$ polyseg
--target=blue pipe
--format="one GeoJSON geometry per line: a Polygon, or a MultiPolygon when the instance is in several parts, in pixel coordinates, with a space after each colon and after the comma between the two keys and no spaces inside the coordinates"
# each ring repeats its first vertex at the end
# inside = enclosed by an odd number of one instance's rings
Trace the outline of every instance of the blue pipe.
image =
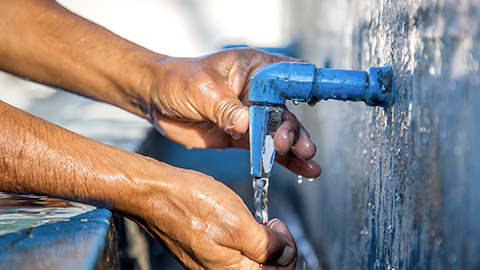
{"type": "Polygon", "coordinates": [[[367,105],[387,107],[390,106],[393,89],[393,73],[388,63],[382,67],[372,67],[365,71],[361,71],[330,69],[316,68],[315,65],[308,63],[298,63],[282,62],[265,66],[258,70],[252,77],[250,83],[250,93],[249,100],[255,104],[273,104],[280,105],[285,104],[286,99],[301,102],[309,102],[313,97],[325,100],[329,99],[357,101],[364,101],[367,105]]]}
{"type": "Polygon", "coordinates": [[[283,119],[283,107],[287,99],[297,102],[308,102],[313,99],[326,100],[331,99],[347,101],[362,101],[371,106],[380,106],[385,108],[391,105],[393,99],[395,87],[392,69],[388,63],[382,67],[372,67],[364,71],[329,69],[317,68],[312,63],[282,62],[268,65],[261,68],[252,76],[250,83],[250,94],[249,99],[253,104],[250,108],[250,142],[251,174],[255,177],[269,177],[274,160],[275,152],[273,145],[273,138],[283,119]]]}

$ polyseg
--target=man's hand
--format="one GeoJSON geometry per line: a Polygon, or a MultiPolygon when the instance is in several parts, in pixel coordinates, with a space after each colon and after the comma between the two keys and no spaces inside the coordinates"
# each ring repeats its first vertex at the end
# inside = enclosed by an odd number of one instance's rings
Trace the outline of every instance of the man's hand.
{"type": "MultiPolygon", "coordinates": [[[[166,178],[161,181],[151,181],[142,188],[134,207],[126,205],[128,211],[124,214],[135,220],[160,242],[188,269],[294,269],[296,258],[296,247],[292,236],[283,222],[274,219],[266,226],[258,224],[254,219],[240,197],[224,185],[212,178],[198,172],[170,167],[162,164],[162,169],[166,178]]],[[[154,167],[160,165],[153,162],[154,167]]]]}
{"type": "MultiPolygon", "coordinates": [[[[159,62],[159,67],[151,77],[152,81],[149,97],[143,100],[150,100],[150,112],[146,112],[154,126],[163,134],[169,138],[187,147],[196,148],[223,148],[232,147],[248,149],[248,107],[249,79],[259,67],[272,63],[282,61],[294,61],[294,59],[276,56],[255,49],[235,49],[222,51],[208,56],[196,59],[187,59],[167,58],[159,62]]],[[[308,177],[316,177],[321,173],[321,168],[315,161],[311,160],[315,153],[316,149],[308,134],[296,118],[285,108],[285,120],[277,132],[274,140],[275,146],[278,152],[277,161],[296,173],[308,177]]]]}

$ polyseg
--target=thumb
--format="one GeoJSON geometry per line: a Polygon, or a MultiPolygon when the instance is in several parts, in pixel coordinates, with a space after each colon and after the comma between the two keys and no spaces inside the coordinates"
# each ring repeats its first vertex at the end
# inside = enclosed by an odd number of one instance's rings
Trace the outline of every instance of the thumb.
{"type": "Polygon", "coordinates": [[[233,96],[224,97],[217,100],[213,106],[214,110],[211,119],[216,123],[218,127],[222,129],[226,132],[235,136],[239,136],[247,132],[248,128],[248,118],[249,116],[248,107],[243,104],[236,96],[232,95],[233,96]]]}
{"type": "Polygon", "coordinates": [[[286,266],[291,264],[297,256],[297,252],[295,244],[291,235],[288,229],[284,223],[277,219],[275,219],[270,221],[267,225],[261,225],[257,226],[258,230],[252,230],[252,233],[248,234],[246,238],[251,240],[245,242],[241,249],[242,253],[253,260],[261,264],[286,266]]]}
{"type": "Polygon", "coordinates": [[[287,245],[291,245],[284,248],[282,255],[277,261],[278,264],[284,266],[284,265],[288,265],[294,260],[290,259],[291,253],[295,258],[297,254],[296,247],[296,245],[292,235],[285,223],[278,219],[274,219],[269,222],[268,222],[267,226],[271,228],[274,231],[284,236],[288,241],[287,245]],[[286,248],[288,247],[289,249],[286,248]]]}

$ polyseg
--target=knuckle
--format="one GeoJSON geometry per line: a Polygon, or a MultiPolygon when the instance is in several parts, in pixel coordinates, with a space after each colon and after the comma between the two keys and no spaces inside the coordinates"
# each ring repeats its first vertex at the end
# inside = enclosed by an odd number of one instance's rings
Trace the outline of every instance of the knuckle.
{"type": "Polygon", "coordinates": [[[215,116],[216,124],[227,129],[233,127],[233,116],[237,103],[231,100],[220,99],[216,104],[215,112],[215,116]]]}

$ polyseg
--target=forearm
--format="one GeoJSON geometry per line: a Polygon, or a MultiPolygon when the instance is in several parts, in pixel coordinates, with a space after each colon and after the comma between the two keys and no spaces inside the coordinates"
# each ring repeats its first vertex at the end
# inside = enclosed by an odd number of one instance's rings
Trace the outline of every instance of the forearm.
{"type": "MultiPolygon", "coordinates": [[[[20,110],[0,101],[0,158],[0,190],[10,192],[43,194],[88,203],[99,206],[105,206],[129,215],[133,214],[129,209],[136,208],[142,205],[134,200],[146,199],[142,195],[147,194],[149,190],[143,190],[152,177],[148,175],[149,171],[154,171],[158,179],[170,179],[167,175],[171,167],[139,155],[108,146],[71,132],[20,110]]],[[[158,197],[162,197],[162,185],[157,185],[158,197]]]]}
{"type": "Polygon", "coordinates": [[[143,117],[147,117],[149,106],[147,90],[151,81],[153,66],[163,60],[165,56],[154,53],[122,38],[105,29],[86,20],[70,12],[51,0],[0,0],[0,69],[36,81],[54,86],[118,106],[143,117]]]}

